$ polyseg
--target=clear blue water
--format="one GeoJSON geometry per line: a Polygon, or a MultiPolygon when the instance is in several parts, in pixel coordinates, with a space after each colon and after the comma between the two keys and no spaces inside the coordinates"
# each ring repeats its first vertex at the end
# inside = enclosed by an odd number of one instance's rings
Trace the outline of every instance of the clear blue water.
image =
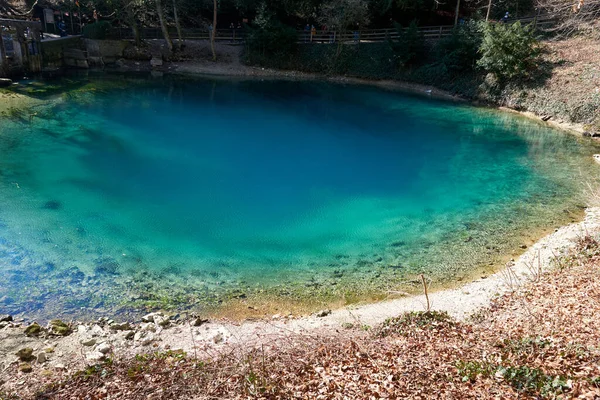
{"type": "Polygon", "coordinates": [[[323,289],[323,281],[317,284],[319,294],[331,299],[347,291],[382,290],[398,284],[411,273],[423,272],[453,279],[495,262],[522,242],[529,229],[562,223],[582,204],[577,183],[581,174],[593,168],[594,145],[529,121],[492,111],[366,87],[290,81],[235,81],[181,78],[169,78],[147,81],[105,77],[71,82],[70,90],[44,97],[44,103],[22,113],[5,114],[0,123],[0,236],[4,247],[0,254],[0,276],[10,283],[0,293],[14,310],[42,310],[51,302],[62,308],[70,295],[50,288],[58,282],[78,295],[70,308],[100,308],[108,303],[81,289],[85,286],[114,297],[121,307],[138,300],[139,281],[167,287],[181,286],[185,295],[202,287],[197,302],[229,285],[248,293],[292,283],[337,280],[334,289],[323,289]],[[36,293],[22,300],[13,288],[36,293]],[[130,297],[120,298],[126,285],[130,297]]]}

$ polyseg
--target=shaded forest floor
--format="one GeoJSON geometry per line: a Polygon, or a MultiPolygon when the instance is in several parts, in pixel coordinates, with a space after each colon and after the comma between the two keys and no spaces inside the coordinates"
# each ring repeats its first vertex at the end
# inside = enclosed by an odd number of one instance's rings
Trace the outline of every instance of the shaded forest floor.
{"type": "MultiPolygon", "coordinates": [[[[275,399],[324,399],[439,398],[468,399],[565,398],[600,399],[600,253],[600,243],[592,237],[581,238],[571,253],[556,259],[556,269],[546,273],[533,271],[533,280],[522,284],[507,270],[507,282],[514,290],[494,301],[492,305],[463,322],[453,320],[447,314],[438,312],[415,312],[403,314],[377,327],[348,327],[333,335],[296,335],[276,344],[251,349],[224,351],[217,357],[207,358],[178,351],[145,354],[123,359],[111,359],[81,371],[62,381],[30,386],[20,392],[37,399],[275,399]]],[[[0,398],[23,398],[4,393],[0,398]]]]}

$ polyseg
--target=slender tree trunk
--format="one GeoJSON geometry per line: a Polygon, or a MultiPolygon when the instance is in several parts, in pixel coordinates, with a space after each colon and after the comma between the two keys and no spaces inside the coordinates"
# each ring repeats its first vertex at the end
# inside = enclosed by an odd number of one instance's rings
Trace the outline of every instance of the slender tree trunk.
{"type": "Polygon", "coordinates": [[[486,22],[489,20],[490,13],[492,4],[492,0],[489,0],[488,7],[487,6],[486,22]]]}
{"type": "Polygon", "coordinates": [[[3,38],[1,33],[2,31],[2,27],[0,27],[0,77],[8,77],[8,64],[6,56],[6,50],[3,38]]]}
{"type": "Polygon", "coordinates": [[[178,16],[177,4],[177,0],[173,0],[173,9],[175,22],[177,30],[178,38],[178,43],[177,47],[180,51],[183,43],[183,39],[180,22],[178,16]]]}
{"type": "Polygon", "coordinates": [[[460,0],[457,0],[455,12],[454,24],[455,28],[458,24],[459,11],[460,5],[460,0]]]}
{"type": "Polygon", "coordinates": [[[215,40],[217,25],[217,0],[213,0],[214,5],[213,14],[213,21],[211,35],[210,41],[211,43],[211,49],[213,57],[213,61],[216,61],[217,57],[216,55],[215,44],[215,40]]]}
{"type": "Polygon", "coordinates": [[[174,51],[173,50],[173,44],[168,31],[165,18],[161,0],[155,0],[155,2],[163,36],[167,44],[167,46],[170,52],[174,51]]]}
{"type": "Polygon", "coordinates": [[[137,47],[141,46],[142,40],[141,35],[140,28],[137,24],[135,20],[134,19],[131,23],[131,26],[134,38],[135,43],[137,47]]]}

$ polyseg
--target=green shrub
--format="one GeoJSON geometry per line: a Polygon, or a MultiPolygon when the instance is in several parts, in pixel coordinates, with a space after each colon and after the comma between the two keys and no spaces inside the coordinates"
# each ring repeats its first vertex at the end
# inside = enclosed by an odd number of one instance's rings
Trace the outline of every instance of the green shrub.
{"type": "Polygon", "coordinates": [[[398,33],[398,39],[390,39],[390,45],[393,50],[395,55],[395,59],[398,64],[399,68],[402,68],[416,64],[423,61],[426,51],[424,39],[418,28],[416,21],[413,20],[405,30],[400,24],[396,24],[395,27],[398,33]]]}
{"type": "Polygon", "coordinates": [[[287,63],[292,55],[296,53],[298,37],[296,30],[277,21],[270,21],[272,22],[263,26],[250,27],[246,41],[246,57],[248,62],[252,64],[267,64],[272,67],[279,68],[285,68],[287,63]]]}
{"type": "Polygon", "coordinates": [[[89,39],[104,40],[107,36],[110,31],[111,27],[110,22],[106,21],[99,21],[94,23],[83,26],[82,33],[83,37],[89,39]]]}
{"type": "Polygon", "coordinates": [[[477,61],[477,65],[484,70],[494,75],[500,84],[505,84],[509,81],[516,81],[528,78],[535,69],[540,53],[540,48],[537,41],[533,35],[533,30],[528,26],[522,26],[519,21],[513,24],[487,23],[482,25],[483,38],[480,48],[481,58],[477,61]]]}
{"type": "Polygon", "coordinates": [[[434,50],[436,60],[442,65],[444,70],[453,73],[474,70],[479,56],[479,49],[481,45],[481,34],[480,25],[476,22],[470,22],[459,26],[453,31],[452,35],[439,41],[434,50]]]}

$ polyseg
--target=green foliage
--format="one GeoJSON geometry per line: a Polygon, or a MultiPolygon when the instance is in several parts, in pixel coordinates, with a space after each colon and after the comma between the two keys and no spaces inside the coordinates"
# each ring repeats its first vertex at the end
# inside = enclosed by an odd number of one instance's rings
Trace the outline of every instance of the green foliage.
{"type": "Polygon", "coordinates": [[[567,378],[560,376],[550,376],[545,374],[541,369],[524,366],[520,366],[514,367],[510,366],[506,367],[495,365],[485,362],[460,360],[455,364],[463,382],[474,382],[480,377],[490,377],[501,378],[507,383],[520,392],[530,394],[538,394],[546,398],[555,397],[566,392],[570,389],[567,378]]]}
{"type": "Polygon", "coordinates": [[[538,393],[546,397],[563,393],[569,389],[566,378],[558,376],[553,377],[547,375],[541,370],[537,368],[530,368],[526,366],[521,366],[517,367],[499,367],[496,373],[501,376],[518,391],[528,393],[538,393]]]}
{"type": "Polygon", "coordinates": [[[505,84],[509,81],[515,81],[528,78],[535,69],[540,53],[540,48],[536,39],[534,38],[532,29],[528,26],[522,26],[519,21],[513,24],[487,23],[482,25],[483,38],[480,49],[481,57],[477,62],[478,66],[487,72],[492,73],[501,84],[505,84]]]}
{"type": "Polygon", "coordinates": [[[370,23],[370,17],[369,2],[365,0],[328,0],[321,5],[319,12],[319,21],[324,24],[330,27],[334,27],[342,31],[349,29],[354,29],[357,27],[363,27],[370,23]]]}
{"type": "Polygon", "coordinates": [[[493,375],[496,371],[496,367],[488,363],[484,363],[476,361],[467,361],[459,360],[456,364],[456,366],[463,382],[475,382],[477,378],[481,376],[488,377],[493,375]]]}
{"type": "Polygon", "coordinates": [[[89,39],[104,40],[107,36],[110,31],[111,27],[110,22],[106,21],[97,21],[97,22],[84,26],[82,31],[83,37],[89,39]]]}
{"type": "Polygon", "coordinates": [[[439,41],[434,50],[435,57],[442,66],[444,70],[452,73],[473,70],[479,56],[479,49],[481,45],[481,38],[480,25],[476,22],[470,22],[459,26],[453,31],[452,35],[439,41]]]}
{"type": "Polygon", "coordinates": [[[246,44],[246,57],[248,62],[252,64],[264,64],[268,63],[272,67],[281,68],[285,67],[284,63],[296,52],[298,39],[296,31],[292,28],[285,25],[276,20],[270,20],[270,22],[265,22],[260,26],[253,28],[249,28],[246,44]]]}
{"type": "Polygon", "coordinates": [[[526,338],[514,339],[504,339],[501,344],[500,342],[497,346],[501,348],[506,352],[513,354],[519,355],[524,354],[530,354],[534,352],[538,352],[542,350],[551,346],[552,342],[548,339],[540,337],[524,337],[526,338]]]}
{"type": "Polygon", "coordinates": [[[398,38],[394,40],[390,40],[390,45],[394,52],[396,61],[399,67],[403,68],[423,61],[426,52],[425,43],[422,35],[419,31],[416,21],[413,20],[405,30],[401,25],[397,24],[395,26],[398,34],[398,38]]]}

